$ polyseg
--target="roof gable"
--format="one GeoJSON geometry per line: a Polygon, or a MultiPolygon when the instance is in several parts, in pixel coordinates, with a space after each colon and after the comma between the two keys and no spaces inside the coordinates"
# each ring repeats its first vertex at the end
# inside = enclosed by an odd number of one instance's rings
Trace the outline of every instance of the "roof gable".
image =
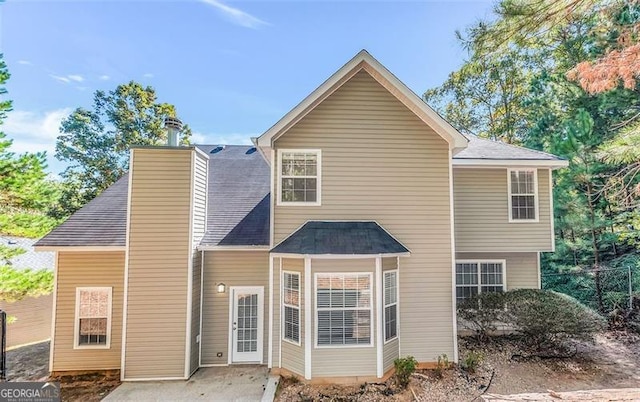
{"type": "Polygon", "coordinates": [[[454,152],[466,148],[468,142],[466,138],[441,117],[394,75],[366,51],[362,50],[353,58],[316,89],[267,131],[254,141],[268,159],[270,154],[268,151],[274,142],[290,128],[298,122],[319,104],[360,71],[364,70],[418,117],[433,129],[439,135],[448,142],[450,147],[454,152]]]}

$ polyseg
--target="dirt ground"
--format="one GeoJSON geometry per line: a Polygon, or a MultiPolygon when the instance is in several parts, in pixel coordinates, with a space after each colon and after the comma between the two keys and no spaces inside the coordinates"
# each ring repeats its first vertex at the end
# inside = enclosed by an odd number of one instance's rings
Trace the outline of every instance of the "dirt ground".
{"type": "MultiPolygon", "coordinates": [[[[459,368],[447,369],[440,378],[432,370],[422,370],[413,375],[409,389],[400,391],[392,379],[384,383],[359,386],[314,386],[302,384],[292,379],[283,379],[276,401],[283,401],[444,401],[476,401],[483,393],[506,394],[553,391],[569,391],[593,389],[628,388],[640,388],[640,336],[609,332],[598,336],[593,344],[580,342],[572,345],[570,357],[538,357],[522,352],[522,344],[511,338],[497,338],[481,345],[464,339],[460,339],[460,355],[462,359],[471,351],[480,351],[485,357],[475,373],[471,374],[459,368]]],[[[640,400],[640,394],[634,400],[640,400]]]]}
{"type": "MultiPolygon", "coordinates": [[[[12,350],[7,352],[7,381],[47,381],[49,373],[48,367],[49,361],[49,341],[12,350]]],[[[120,384],[119,377],[106,377],[102,375],[85,375],[83,376],[70,376],[50,379],[54,381],[59,381],[61,385],[62,401],[90,402],[99,401],[120,384]]]]}

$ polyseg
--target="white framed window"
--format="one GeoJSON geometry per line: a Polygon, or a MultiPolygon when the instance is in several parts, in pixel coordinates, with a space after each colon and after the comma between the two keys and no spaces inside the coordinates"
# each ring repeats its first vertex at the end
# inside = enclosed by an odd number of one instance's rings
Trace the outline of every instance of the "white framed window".
{"type": "Polygon", "coordinates": [[[373,346],[372,331],[373,318],[371,285],[372,273],[315,273],[315,287],[316,301],[315,305],[316,347],[348,347],[373,346]]]}
{"type": "Polygon", "coordinates": [[[398,279],[398,270],[384,271],[384,281],[383,285],[384,289],[384,336],[385,342],[387,342],[397,338],[398,332],[398,298],[399,294],[398,279]]]}
{"type": "Polygon", "coordinates": [[[537,173],[537,169],[508,169],[507,171],[509,198],[508,197],[509,217],[509,222],[538,222],[538,196],[537,173]]]}
{"type": "Polygon", "coordinates": [[[74,335],[74,348],[87,348],[106,349],[110,348],[112,305],[112,287],[76,287],[76,294],[75,316],[74,335]]]}
{"type": "Polygon", "coordinates": [[[463,301],[480,293],[491,292],[501,292],[506,290],[506,264],[505,260],[458,260],[456,263],[456,300],[458,305],[463,301]]]}
{"type": "Polygon", "coordinates": [[[321,204],[321,150],[294,150],[280,149],[278,152],[278,178],[279,188],[277,201],[279,205],[301,205],[308,206],[321,204]]]}
{"type": "Polygon", "coordinates": [[[288,272],[284,271],[282,280],[283,301],[283,339],[300,346],[300,273],[288,272]]]}

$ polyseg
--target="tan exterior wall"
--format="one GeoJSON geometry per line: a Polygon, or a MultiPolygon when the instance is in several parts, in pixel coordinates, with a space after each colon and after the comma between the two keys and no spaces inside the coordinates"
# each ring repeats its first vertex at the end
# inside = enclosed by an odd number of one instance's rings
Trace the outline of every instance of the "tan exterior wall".
{"type": "Polygon", "coordinates": [[[202,365],[227,364],[229,359],[228,353],[229,345],[229,318],[230,286],[264,286],[264,308],[263,361],[266,365],[268,354],[268,331],[269,325],[268,292],[269,264],[267,251],[204,251],[204,260],[203,293],[202,352],[202,365]],[[217,293],[216,284],[223,282],[228,290],[224,293],[217,293]],[[222,357],[217,357],[217,353],[222,353],[222,357]]]}
{"type": "Polygon", "coordinates": [[[191,149],[170,149],[155,148],[151,149],[134,149],[130,176],[131,184],[129,230],[127,313],[124,379],[165,378],[185,378],[185,365],[188,298],[188,283],[191,254],[191,237],[190,218],[192,211],[192,159],[195,152],[191,149]]]}
{"type": "Polygon", "coordinates": [[[506,260],[506,282],[508,290],[522,288],[539,289],[539,276],[538,253],[456,253],[456,260],[506,260]]]}
{"type": "Polygon", "coordinates": [[[552,214],[550,210],[550,196],[549,179],[550,169],[538,169],[538,189],[539,223],[509,223],[507,169],[454,168],[454,192],[456,252],[526,252],[551,251],[553,247],[552,222],[552,214]]]}
{"type": "Polygon", "coordinates": [[[311,264],[313,289],[311,311],[313,315],[311,322],[312,332],[312,377],[359,376],[375,376],[377,365],[377,342],[376,335],[378,302],[375,297],[375,259],[345,259],[341,260],[317,259],[312,259],[311,264]],[[345,347],[319,347],[315,346],[317,333],[315,319],[316,314],[315,273],[334,273],[372,272],[371,291],[372,315],[371,328],[372,346],[345,347]]]}
{"type": "MultiPolygon", "coordinates": [[[[305,302],[304,298],[305,284],[304,259],[298,259],[286,258],[282,260],[282,271],[288,271],[300,273],[300,345],[296,345],[285,340],[281,341],[282,349],[282,358],[281,367],[285,368],[304,377],[305,369],[305,330],[304,326],[305,318],[305,302]]],[[[279,317],[282,313],[281,300],[278,300],[278,306],[274,308],[274,314],[276,310],[279,317]]],[[[282,327],[275,327],[275,321],[273,329],[278,328],[277,334],[282,338],[282,327]]],[[[274,276],[279,274],[274,269],[274,276]]],[[[278,279],[278,284],[282,282],[278,279]]],[[[280,285],[277,288],[280,290],[280,285]]],[[[280,278],[283,276],[280,274],[280,278]]],[[[280,326],[280,321],[278,320],[280,326]]]]}
{"type": "Polygon", "coordinates": [[[6,346],[10,348],[17,346],[46,340],[50,338],[51,334],[52,308],[53,297],[51,294],[37,297],[29,297],[19,301],[11,303],[0,300],[0,310],[6,311],[8,315],[15,317],[16,321],[7,325],[6,346]]]}
{"type": "Polygon", "coordinates": [[[122,314],[124,283],[124,274],[125,256],[124,252],[58,252],[55,328],[53,347],[53,371],[97,370],[120,369],[121,359],[122,324],[122,314]],[[110,349],[74,349],[75,308],[77,287],[112,287],[112,309],[110,349]]]}
{"type": "MultiPolygon", "coordinates": [[[[439,354],[454,355],[452,290],[452,271],[448,144],[365,72],[359,72],[306,116],[274,143],[277,149],[295,148],[322,149],[322,206],[274,206],[275,242],[279,242],[308,220],[376,220],[400,241],[411,250],[412,255],[401,260],[402,267],[400,304],[402,353],[414,355],[419,361],[434,361],[439,354]],[[429,318],[430,325],[425,326],[425,317],[429,318]]],[[[273,161],[272,174],[276,175],[277,161],[273,161]]]]}

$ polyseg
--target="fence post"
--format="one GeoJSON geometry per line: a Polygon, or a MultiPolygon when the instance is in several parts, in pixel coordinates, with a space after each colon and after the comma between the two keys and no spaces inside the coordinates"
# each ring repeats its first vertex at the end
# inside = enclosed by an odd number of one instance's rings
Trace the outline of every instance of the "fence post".
{"type": "Polygon", "coordinates": [[[0,310],[0,381],[6,381],[6,365],[7,361],[6,356],[6,333],[7,319],[7,315],[5,311],[0,310]]]}

